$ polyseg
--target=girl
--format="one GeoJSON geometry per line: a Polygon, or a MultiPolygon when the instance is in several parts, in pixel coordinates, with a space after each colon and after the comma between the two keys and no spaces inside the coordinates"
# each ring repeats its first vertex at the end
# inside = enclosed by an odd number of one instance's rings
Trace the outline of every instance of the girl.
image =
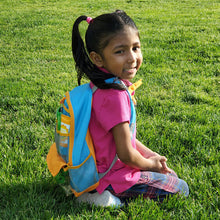
{"type": "Polygon", "coordinates": [[[140,39],[138,30],[134,22],[125,12],[117,10],[113,13],[101,15],[93,19],[85,16],[80,16],[75,22],[73,26],[72,39],[72,50],[78,77],[78,84],[80,84],[82,76],[85,76],[90,79],[92,88],[94,85],[98,88],[93,96],[93,100],[91,118],[89,127],[94,143],[98,172],[103,173],[109,168],[117,153],[118,159],[109,172],[102,178],[96,192],[82,195],[78,200],[92,202],[97,205],[104,205],[102,199],[110,201],[110,205],[115,204],[114,196],[123,202],[141,195],[145,198],[158,199],[163,200],[166,196],[179,193],[188,196],[189,192],[188,186],[185,181],[178,178],[174,171],[167,167],[166,158],[154,152],[149,149],[136,139],[136,125],[130,120],[135,120],[135,113],[131,99],[126,87],[132,84],[128,81],[133,79],[142,63],[142,57],[140,39]],[[85,37],[86,49],[79,32],[79,25],[83,20],[89,23],[85,37]]]}

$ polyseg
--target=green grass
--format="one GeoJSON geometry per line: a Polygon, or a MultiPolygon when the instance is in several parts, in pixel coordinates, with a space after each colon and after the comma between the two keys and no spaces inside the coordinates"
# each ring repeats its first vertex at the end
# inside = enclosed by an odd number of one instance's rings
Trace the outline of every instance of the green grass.
{"type": "MultiPolygon", "coordinates": [[[[220,189],[220,135],[220,113],[219,88],[220,84],[219,63],[219,48],[220,36],[219,10],[220,2],[216,0],[183,0],[179,1],[169,0],[140,0],[120,1],[95,0],[86,1],[64,0],[60,1],[32,0],[21,1],[15,0],[1,0],[0,31],[0,69],[0,112],[1,116],[0,131],[0,219],[218,219],[220,215],[220,203],[219,199],[220,189]],[[190,196],[186,199],[174,197],[162,204],[148,200],[138,199],[122,209],[100,208],[76,204],[74,197],[66,197],[60,187],[56,185],[47,168],[46,157],[48,150],[54,139],[54,131],[55,113],[59,100],[65,92],[76,86],[76,76],[71,51],[71,30],[74,19],[83,14],[93,17],[106,12],[111,12],[116,9],[123,9],[134,19],[140,31],[144,61],[136,79],[142,78],[144,83],[136,93],[138,101],[137,116],[138,138],[152,149],[167,157],[169,166],[175,170],[179,176],[189,184],[190,196]]],[[[87,28],[86,22],[82,27],[82,33],[87,28]]]]}

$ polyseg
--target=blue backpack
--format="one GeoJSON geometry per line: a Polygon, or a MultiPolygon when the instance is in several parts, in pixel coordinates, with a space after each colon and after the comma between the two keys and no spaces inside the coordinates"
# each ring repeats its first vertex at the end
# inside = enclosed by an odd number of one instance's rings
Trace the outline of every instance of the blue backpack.
{"type": "MultiPolygon", "coordinates": [[[[55,141],[50,148],[47,158],[47,162],[48,168],[51,173],[57,180],[64,189],[67,195],[73,193],[77,197],[83,194],[84,192],[88,192],[96,189],[99,184],[99,180],[106,175],[118,159],[117,154],[109,168],[105,173],[98,173],[94,148],[92,138],[88,129],[91,115],[92,99],[93,93],[96,91],[97,87],[91,88],[89,83],[82,85],[78,86],[71,91],[66,93],[65,97],[59,102],[63,105],[57,110],[55,141]]],[[[141,80],[131,86],[127,91],[131,100],[131,112],[130,129],[133,130],[136,114],[130,93],[140,86],[141,80]]],[[[121,81],[116,78],[107,79],[107,83],[121,83],[121,81]]]]}

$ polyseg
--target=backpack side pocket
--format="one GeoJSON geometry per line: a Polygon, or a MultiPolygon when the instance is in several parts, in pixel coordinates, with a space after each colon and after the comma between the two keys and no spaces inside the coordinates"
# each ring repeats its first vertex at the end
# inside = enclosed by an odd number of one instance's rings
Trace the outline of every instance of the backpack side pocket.
{"type": "Polygon", "coordinates": [[[67,163],[68,163],[69,139],[70,134],[70,130],[71,118],[68,116],[63,114],[63,107],[60,107],[57,112],[57,116],[55,134],[55,139],[57,150],[57,151],[65,161],[67,163]]]}

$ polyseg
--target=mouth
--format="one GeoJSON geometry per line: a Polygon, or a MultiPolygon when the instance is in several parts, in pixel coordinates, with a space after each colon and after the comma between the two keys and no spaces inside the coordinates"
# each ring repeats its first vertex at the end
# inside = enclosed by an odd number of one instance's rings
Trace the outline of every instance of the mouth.
{"type": "Polygon", "coordinates": [[[129,74],[132,74],[137,71],[137,68],[135,67],[130,67],[132,68],[128,68],[124,69],[124,73],[125,72],[129,74]]]}

